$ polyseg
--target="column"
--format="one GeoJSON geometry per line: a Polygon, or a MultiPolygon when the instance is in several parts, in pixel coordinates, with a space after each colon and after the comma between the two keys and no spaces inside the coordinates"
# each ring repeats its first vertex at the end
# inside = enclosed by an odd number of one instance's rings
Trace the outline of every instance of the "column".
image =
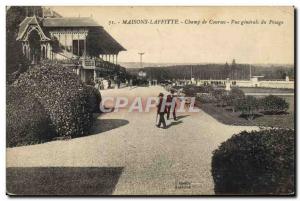
{"type": "Polygon", "coordinates": [[[45,59],[48,59],[47,53],[48,49],[48,46],[46,42],[45,47],[45,59]]]}
{"type": "Polygon", "coordinates": [[[47,47],[48,47],[47,50],[48,58],[51,59],[51,53],[50,48],[50,44],[48,42],[47,47]]]}
{"type": "Polygon", "coordinates": [[[96,80],[96,70],[92,71],[94,72],[94,83],[96,80]]]}
{"type": "Polygon", "coordinates": [[[77,52],[78,57],[79,55],[79,51],[80,53],[79,46],[79,31],[78,29],[77,36],[77,45],[78,47],[77,52]]]}
{"type": "Polygon", "coordinates": [[[71,29],[71,50],[72,56],[74,54],[73,49],[73,29],[71,29]]]}
{"type": "Polygon", "coordinates": [[[67,52],[67,33],[66,29],[64,34],[65,36],[64,47],[67,52]]]}
{"type": "Polygon", "coordinates": [[[41,46],[41,51],[40,60],[43,59],[44,59],[43,45],[42,43],[41,46]]]}
{"type": "Polygon", "coordinates": [[[85,34],[84,45],[84,51],[85,57],[87,53],[86,50],[86,36],[85,34]]]}
{"type": "Polygon", "coordinates": [[[53,56],[52,47],[50,44],[50,59],[53,60],[53,56]]]}
{"type": "Polygon", "coordinates": [[[31,53],[30,46],[28,46],[28,59],[31,60],[31,53]]]}
{"type": "Polygon", "coordinates": [[[25,54],[25,46],[23,42],[22,44],[22,50],[24,56],[25,54]]]}

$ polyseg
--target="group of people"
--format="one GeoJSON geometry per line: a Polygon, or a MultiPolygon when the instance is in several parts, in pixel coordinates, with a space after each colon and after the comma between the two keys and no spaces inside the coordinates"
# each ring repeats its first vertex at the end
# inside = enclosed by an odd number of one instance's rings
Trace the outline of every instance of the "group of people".
{"type": "MultiPolygon", "coordinates": [[[[112,88],[112,80],[110,79],[106,79],[103,78],[99,79],[96,88],[97,86],[98,90],[108,89],[112,88]]],[[[115,82],[115,83],[118,89],[119,88],[121,87],[121,80],[117,79],[115,82]]]]}
{"type": "MultiPolygon", "coordinates": [[[[165,97],[164,99],[164,94],[162,93],[159,94],[159,101],[157,105],[157,118],[159,115],[159,119],[158,124],[155,125],[159,128],[161,127],[161,124],[165,130],[167,127],[165,119],[165,114],[167,114],[167,120],[169,120],[171,112],[174,120],[177,120],[176,115],[176,97],[174,94],[174,90],[171,90],[171,94],[167,95],[166,99],[165,97]]],[[[156,121],[157,123],[157,120],[156,121]]]]}

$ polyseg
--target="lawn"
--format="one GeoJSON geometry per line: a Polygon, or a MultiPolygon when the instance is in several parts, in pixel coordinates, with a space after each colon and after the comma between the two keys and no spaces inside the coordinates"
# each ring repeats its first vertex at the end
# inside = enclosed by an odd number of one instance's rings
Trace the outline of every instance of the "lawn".
{"type": "Polygon", "coordinates": [[[211,103],[205,104],[199,104],[201,109],[219,121],[225,124],[232,125],[254,126],[278,127],[283,128],[294,128],[294,96],[280,96],[283,97],[289,104],[289,108],[287,112],[289,112],[287,114],[275,115],[265,115],[259,116],[253,120],[251,121],[245,119],[240,117],[240,113],[238,112],[233,112],[223,107],[218,107],[211,103]]]}
{"type": "Polygon", "coordinates": [[[49,195],[53,196],[58,195],[108,195],[112,194],[119,179],[123,171],[123,167],[14,167],[16,168],[11,167],[6,169],[7,182],[6,187],[8,195],[16,195],[20,196],[25,195],[49,195]]]}
{"type": "Polygon", "coordinates": [[[274,95],[277,93],[294,93],[294,89],[280,88],[271,88],[255,87],[257,88],[253,87],[239,87],[239,89],[240,89],[245,93],[274,93],[274,95]]]}

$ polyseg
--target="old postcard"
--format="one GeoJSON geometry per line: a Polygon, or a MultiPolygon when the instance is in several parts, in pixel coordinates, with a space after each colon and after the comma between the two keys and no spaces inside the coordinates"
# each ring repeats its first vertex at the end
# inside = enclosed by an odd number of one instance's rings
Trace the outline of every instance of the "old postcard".
{"type": "Polygon", "coordinates": [[[121,6],[6,6],[6,12],[6,157],[6,191],[9,196],[40,195],[187,195],[295,195],[295,105],[294,6],[241,7],[157,6],[121,6]]]}

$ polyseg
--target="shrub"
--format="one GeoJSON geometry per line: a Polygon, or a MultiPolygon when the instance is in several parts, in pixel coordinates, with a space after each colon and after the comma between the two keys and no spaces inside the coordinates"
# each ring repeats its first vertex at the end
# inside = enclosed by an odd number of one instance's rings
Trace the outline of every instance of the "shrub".
{"type": "Polygon", "coordinates": [[[202,103],[213,103],[217,102],[216,98],[210,94],[204,93],[197,93],[197,97],[196,99],[202,103]]]}
{"type": "Polygon", "coordinates": [[[87,85],[86,84],[85,89],[87,93],[88,99],[88,111],[91,113],[99,113],[100,111],[99,105],[100,105],[102,98],[100,93],[99,90],[92,86],[87,85]]]}
{"type": "Polygon", "coordinates": [[[188,85],[184,87],[183,90],[183,91],[186,95],[187,96],[191,97],[195,96],[198,91],[199,91],[197,86],[189,85],[188,85]]]}
{"type": "Polygon", "coordinates": [[[240,89],[236,87],[234,89],[233,87],[229,93],[229,95],[230,95],[236,99],[244,99],[245,97],[245,93],[240,89]]]}
{"type": "Polygon", "coordinates": [[[211,85],[209,85],[203,86],[205,85],[199,87],[199,92],[204,93],[212,93],[214,89],[211,85]]]}
{"type": "Polygon", "coordinates": [[[244,100],[245,99],[245,95],[243,91],[237,88],[232,88],[232,89],[229,93],[225,100],[226,101],[226,105],[228,106],[232,106],[232,110],[234,113],[236,109],[235,105],[236,107],[239,103],[239,102],[244,100]]]}
{"type": "Polygon", "coordinates": [[[212,94],[215,98],[217,101],[217,105],[220,106],[224,106],[226,105],[227,95],[226,91],[223,89],[215,89],[212,93],[212,94]]]}
{"type": "Polygon", "coordinates": [[[289,106],[289,104],[282,98],[277,96],[271,95],[270,95],[261,99],[261,107],[263,110],[265,114],[276,114],[284,112],[286,112],[289,106]]]}
{"type": "Polygon", "coordinates": [[[55,137],[55,133],[51,126],[51,121],[49,116],[41,104],[34,96],[24,93],[21,88],[11,87],[7,87],[7,106],[6,110],[7,120],[6,126],[7,132],[7,146],[10,147],[24,145],[28,144],[37,143],[49,140],[55,137]]]}
{"type": "Polygon", "coordinates": [[[216,194],[290,194],[295,192],[294,185],[295,180],[294,175],[294,169],[295,165],[294,156],[294,130],[274,129],[269,130],[256,131],[248,132],[244,131],[239,134],[235,135],[228,140],[222,143],[220,147],[213,152],[212,163],[212,173],[215,185],[214,189],[216,194]]]}
{"type": "Polygon", "coordinates": [[[38,67],[39,66],[33,68],[21,75],[17,81],[12,84],[15,86],[21,88],[25,92],[37,98],[49,114],[58,136],[72,136],[70,137],[80,136],[87,132],[91,125],[92,121],[92,115],[88,109],[88,94],[78,76],[71,70],[58,64],[45,63],[38,67]]]}
{"type": "Polygon", "coordinates": [[[7,63],[7,68],[6,79],[6,83],[9,85],[13,83],[19,77],[21,73],[22,73],[29,69],[30,63],[24,55],[17,55],[19,56],[14,55],[14,60],[9,62],[8,60],[7,63]]]}
{"type": "Polygon", "coordinates": [[[205,86],[198,86],[192,85],[188,85],[184,87],[183,90],[186,95],[191,97],[196,96],[197,93],[211,93],[215,90],[214,89],[211,85],[205,86]]]}
{"type": "Polygon", "coordinates": [[[242,116],[244,116],[249,120],[253,120],[255,116],[255,112],[257,111],[259,107],[259,103],[258,99],[253,96],[246,96],[246,98],[241,100],[235,101],[234,104],[235,109],[242,112],[242,116]]]}

